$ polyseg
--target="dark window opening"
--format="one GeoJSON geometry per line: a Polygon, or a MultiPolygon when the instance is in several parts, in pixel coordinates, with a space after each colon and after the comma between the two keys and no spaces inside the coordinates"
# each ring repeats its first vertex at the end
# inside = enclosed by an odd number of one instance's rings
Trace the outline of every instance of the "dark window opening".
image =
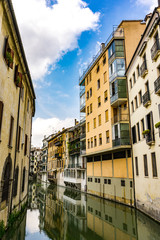
{"type": "Polygon", "coordinates": [[[121,180],[121,186],[125,187],[125,180],[121,180]]]}

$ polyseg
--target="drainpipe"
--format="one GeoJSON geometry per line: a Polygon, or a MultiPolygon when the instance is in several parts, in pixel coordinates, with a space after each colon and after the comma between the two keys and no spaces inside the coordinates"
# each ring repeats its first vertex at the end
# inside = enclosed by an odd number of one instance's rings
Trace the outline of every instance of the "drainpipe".
{"type": "Polygon", "coordinates": [[[15,152],[14,163],[13,174],[13,178],[12,189],[11,196],[10,211],[10,215],[12,211],[12,205],[13,191],[14,177],[15,173],[16,159],[17,155],[16,152],[17,154],[17,149],[18,135],[19,121],[20,106],[20,101],[21,91],[21,87],[19,90],[19,96],[18,105],[17,120],[16,136],[15,147],[15,152]]]}

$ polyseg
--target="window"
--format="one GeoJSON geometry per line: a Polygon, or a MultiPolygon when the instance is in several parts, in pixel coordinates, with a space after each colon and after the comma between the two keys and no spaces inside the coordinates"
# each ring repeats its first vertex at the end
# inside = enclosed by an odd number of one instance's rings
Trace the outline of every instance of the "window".
{"type": "Polygon", "coordinates": [[[134,111],[134,104],[132,100],[131,104],[132,110],[132,114],[134,111]]]}
{"type": "Polygon", "coordinates": [[[90,104],[90,115],[92,112],[92,104],[90,104]]]}
{"type": "Polygon", "coordinates": [[[107,72],[104,72],[103,76],[104,82],[105,84],[107,81],[107,72]]]}
{"type": "Polygon", "coordinates": [[[6,200],[6,203],[8,203],[8,198],[10,195],[10,182],[12,165],[12,161],[10,155],[10,153],[6,160],[3,171],[4,174],[2,174],[2,180],[1,184],[2,188],[2,199],[1,197],[2,202],[6,200]]]}
{"type": "Polygon", "coordinates": [[[89,122],[87,124],[87,131],[88,133],[90,129],[89,122]]]}
{"type": "Polygon", "coordinates": [[[136,79],[135,72],[133,74],[133,79],[134,85],[136,83],[136,79]]]}
{"type": "Polygon", "coordinates": [[[108,179],[108,184],[111,185],[111,179],[108,179]]]}
{"type": "Polygon", "coordinates": [[[104,179],[104,184],[107,184],[107,179],[104,179]]]}
{"type": "Polygon", "coordinates": [[[14,119],[11,115],[10,125],[10,129],[9,138],[9,144],[7,145],[12,146],[13,130],[14,123],[14,119]]]}
{"type": "Polygon", "coordinates": [[[106,110],[105,113],[105,121],[106,123],[109,119],[108,118],[108,110],[106,110]]]}
{"type": "Polygon", "coordinates": [[[88,77],[87,75],[86,80],[87,86],[88,84],[88,77]]]}
{"type": "Polygon", "coordinates": [[[98,146],[97,145],[97,139],[95,135],[94,137],[94,147],[98,146]]]}
{"type": "Polygon", "coordinates": [[[138,157],[135,157],[135,162],[136,172],[136,176],[140,175],[139,174],[138,161],[138,157]]]}
{"type": "Polygon", "coordinates": [[[89,76],[90,83],[92,80],[92,76],[90,71],[89,76]]]}
{"type": "Polygon", "coordinates": [[[19,126],[18,130],[18,134],[17,147],[18,152],[19,151],[20,145],[20,141],[21,131],[21,127],[19,126]]]}
{"type": "Polygon", "coordinates": [[[140,69],[138,64],[137,69],[137,75],[139,78],[140,74],[140,69]]]}
{"type": "Polygon", "coordinates": [[[152,171],[153,177],[157,177],[157,170],[156,157],[155,152],[153,152],[152,154],[151,152],[152,164],[152,171]]]}
{"type": "Polygon", "coordinates": [[[17,165],[15,172],[15,174],[13,184],[13,196],[14,198],[17,194],[18,178],[19,171],[19,167],[17,165]]]}
{"type": "Polygon", "coordinates": [[[102,145],[102,134],[99,134],[99,145],[102,145]]]}
{"type": "Polygon", "coordinates": [[[105,103],[108,99],[108,96],[107,89],[104,93],[104,101],[105,103]]]}
{"type": "Polygon", "coordinates": [[[90,97],[92,97],[92,88],[90,88],[90,97]]]}
{"type": "MultiPolygon", "coordinates": [[[[145,129],[144,122],[144,119],[142,119],[141,122],[141,127],[142,133],[145,129]]],[[[146,136],[142,134],[143,138],[146,136]]]]}
{"type": "MultiPolygon", "coordinates": [[[[97,178],[95,178],[95,183],[97,183],[97,178]]],[[[96,211],[97,211],[97,210],[96,209],[96,211]]]]}
{"type": "Polygon", "coordinates": [[[110,130],[106,131],[106,143],[109,143],[109,131],[110,130]]]}
{"type": "Polygon", "coordinates": [[[138,137],[138,141],[140,141],[140,134],[139,121],[137,124],[137,129],[138,137]]]}
{"type": "Polygon", "coordinates": [[[98,124],[100,127],[101,123],[101,115],[102,114],[98,115],[98,124]]]}
{"type": "Polygon", "coordinates": [[[98,178],[98,183],[100,183],[100,178],[98,178]]]}
{"type": "Polygon", "coordinates": [[[135,98],[135,109],[139,108],[138,107],[137,95],[135,98]]]}
{"type": "Polygon", "coordinates": [[[29,100],[28,98],[27,107],[27,112],[29,112],[29,100]]]}
{"type": "Polygon", "coordinates": [[[25,133],[25,142],[24,155],[28,154],[27,153],[28,147],[28,137],[25,133]]]}
{"type": "Polygon", "coordinates": [[[133,144],[136,143],[137,143],[136,129],[136,127],[134,125],[132,128],[132,138],[133,144]]]}
{"type": "Polygon", "coordinates": [[[125,187],[125,180],[121,180],[121,186],[125,187]]]}
{"type": "Polygon", "coordinates": [[[144,175],[147,176],[148,176],[148,166],[147,159],[147,155],[143,155],[144,163],[144,175]]]}
{"type": "Polygon", "coordinates": [[[90,140],[88,138],[88,150],[90,147],[90,140]]]}
{"type": "Polygon", "coordinates": [[[93,119],[93,125],[95,129],[96,127],[96,118],[93,119]]]}
{"type": "Polygon", "coordinates": [[[4,105],[2,101],[0,101],[0,140],[1,138],[1,133],[2,125],[3,111],[3,107],[4,105]]]}
{"type": "Polygon", "coordinates": [[[101,97],[99,95],[98,100],[98,107],[102,106],[101,105],[101,97]]]}
{"type": "Polygon", "coordinates": [[[91,148],[93,148],[93,136],[91,139],[91,148]]]}
{"type": "Polygon", "coordinates": [[[130,89],[132,89],[132,79],[129,80],[130,84],[130,89]]]}
{"type": "Polygon", "coordinates": [[[24,192],[25,184],[25,172],[26,170],[24,166],[23,170],[23,174],[22,185],[22,192],[24,192]]]}
{"type": "Polygon", "coordinates": [[[98,79],[97,82],[97,91],[100,87],[100,79],[98,79]]]}
{"type": "Polygon", "coordinates": [[[98,73],[100,69],[99,65],[97,65],[97,70],[96,68],[97,73],[98,73]]]}
{"type": "Polygon", "coordinates": [[[87,108],[87,115],[89,115],[89,105],[87,108]]]}
{"type": "Polygon", "coordinates": [[[142,104],[142,91],[140,90],[138,94],[139,100],[139,105],[142,104]]]}
{"type": "Polygon", "coordinates": [[[87,91],[87,101],[89,98],[89,91],[87,91]]]}
{"type": "Polygon", "coordinates": [[[106,63],[106,56],[104,56],[103,59],[103,65],[107,64],[106,63]]]}
{"type": "Polygon", "coordinates": [[[24,96],[24,87],[22,83],[22,87],[20,89],[21,93],[20,91],[20,96],[23,102],[24,96]]]}

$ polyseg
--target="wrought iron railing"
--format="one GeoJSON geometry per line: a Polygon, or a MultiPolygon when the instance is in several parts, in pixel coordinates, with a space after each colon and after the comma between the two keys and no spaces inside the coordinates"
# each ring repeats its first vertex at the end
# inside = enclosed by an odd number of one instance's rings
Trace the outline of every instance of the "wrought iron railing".
{"type": "Polygon", "coordinates": [[[147,89],[146,93],[142,96],[143,101],[143,105],[146,106],[150,101],[150,93],[147,89]]]}
{"type": "Polygon", "coordinates": [[[159,93],[160,91],[160,76],[155,80],[154,85],[155,93],[159,93]]]}
{"type": "Polygon", "coordinates": [[[158,38],[153,45],[151,49],[151,58],[154,59],[156,55],[158,50],[160,50],[160,42],[158,38]]]}
{"type": "Polygon", "coordinates": [[[147,71],[147,64],[146,59],[142,64],[140,68],[140,72],[142,77],[144,76],[145,71],[147,71]]]}

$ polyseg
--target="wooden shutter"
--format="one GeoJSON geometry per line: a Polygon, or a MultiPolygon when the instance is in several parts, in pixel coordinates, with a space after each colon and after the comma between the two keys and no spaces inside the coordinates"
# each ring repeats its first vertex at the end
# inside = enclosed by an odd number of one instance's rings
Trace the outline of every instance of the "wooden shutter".
{"type": "Polygon", "coordinates": [[[0,101],[0,135],[1,137],[1,132],[2,124],[3,110],[3,103],[4,102],[0,101]]]}

